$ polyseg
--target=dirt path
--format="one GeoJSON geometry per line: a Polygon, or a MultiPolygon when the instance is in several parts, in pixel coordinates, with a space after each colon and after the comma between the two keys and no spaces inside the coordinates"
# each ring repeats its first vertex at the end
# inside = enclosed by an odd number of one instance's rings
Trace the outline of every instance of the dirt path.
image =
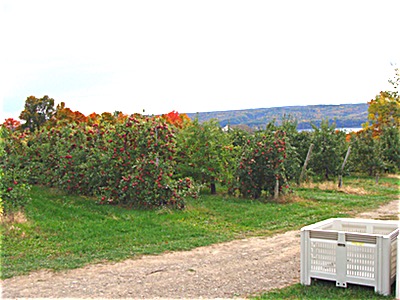
{"type": "MultiPolygon", "coordinates": [[[[148,299],[172,298],[179,299],[186,298],[191,299],[200,298],[205,299],[245,297],[257,293],[275,288],[279,288],[299,282],[300,250],[300,231],[291,231],[268,238],[251,238],[202,247],[189,251],[168,253],[156,256],[145,256],[139,259],[132,259],[117,263],[97,264],[78,269],[60,272],[42,271],[36,272],[29,275],[16,277],[2,281],[3,298],[102,298],[115,299],[119,298],[148,299]]],[[[372,212],[362,213],[358,217],[377,219],[390,219],[399,213],[399,199],[372,212]]]]}

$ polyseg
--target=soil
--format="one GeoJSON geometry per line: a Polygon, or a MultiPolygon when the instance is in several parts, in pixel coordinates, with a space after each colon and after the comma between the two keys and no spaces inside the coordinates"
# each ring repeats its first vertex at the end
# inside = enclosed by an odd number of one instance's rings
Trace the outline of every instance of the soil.
{"type": "MultiPolygon", "coordinates": [[[[131,259],[116,263],[95,264],[78,269],[59,272],[47,271],[34,272],[28,275],[2,280],[3,298],[86,298],[119,299],[123,298],[138,299],[209,299],[222,298],[227,299],[244,298],[276,288],[280,288],[300,282],[300,231],[290,231],[285,233],[266,238],[260,237],[245,239],[198,248],[190,251],[167,253],[155,256],[146,256],[136,259],[131,259]]],[[[374,211],[360,214],[356,217],[374,219],[394,219],[398,217],[400,199],[396,200],[374,211]]]]}

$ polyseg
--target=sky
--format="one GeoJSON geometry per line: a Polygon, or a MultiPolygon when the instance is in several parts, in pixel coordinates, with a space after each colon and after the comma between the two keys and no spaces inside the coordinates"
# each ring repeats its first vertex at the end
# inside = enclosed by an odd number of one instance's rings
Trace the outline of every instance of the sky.
{"type": "Polygon", "coordinates": [[[1,30],[1,73],[0,98],[2,102],[1,120],[10,117],[17,118],[23,109],[26,98],[32,95],[38,98],[48,95],[57,103],[65,102],[67,107],[85,114],[120,111],[129,114],[133,113],[160,114],[174,110],[183,113],[303,105],[328,104],[366,103],[381,91],[390,89],[388,79],[394,76],[394,64],[400,65],[400,0],[361,1],[353,0],[318,1],[302,0],[259,1],[217,0],[162,0],[122,1],[60,0],[56,1],[30,0],[1,0],[0,24],[1,30]]]}

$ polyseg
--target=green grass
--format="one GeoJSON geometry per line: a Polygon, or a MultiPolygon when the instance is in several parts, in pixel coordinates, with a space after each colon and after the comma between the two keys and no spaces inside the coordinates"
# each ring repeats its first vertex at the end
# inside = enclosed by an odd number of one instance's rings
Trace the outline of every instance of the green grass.
{"type": "Polygon", "coordinates": [[[154,211],[129,210],[114,206],[98,206],[93,199],[69,195],[53,190],[41,187],[33,187],[31,193],[32,199],[25,211],[26,221],[2,224],[1,278],[8,278],[41,269],[63,270],[80,267],[90,263],[105,261],[115,261],[146,254],[158,254],[166,251],[187,250],[200,246],[251,236],[268,235],[295,229],[331,217],[340,217],[351,216],[358,212],[377,207],[398,197],[399,180],[394,178],[384,178],[380,186],[375,186],[373,179],[359,178],[345,179],[343,184],[365,189],[369,194],[363,195],[347,194],[333,189],[324,190],[316,188],[294,188],[297,196],[283,203],[232,198],[225,195],[202,195],[198,200],[188,200],[186,210],[176,211],[165,209],[154,211]]]}
{"type": "Polygon", "coordinates": [[[292,300],[299,299],[313,299],[317,300],[328,299],[357,299],[361,300],[372,299],[395,299],[394,294],[394,286],[392,289],[392,294],[389,296],[383,296],[375,293],[373,288],[356,285],[350,285],[346,288],[340,288],[336,287],[335,282],[327,281],[316,281],[311,284],[311,286],[304,286],[297,284],[281,289],[277,289],[258,297],[252,298],[256,300],[268,300],[275,299],[279,300],[284,299],[292,300]]]}

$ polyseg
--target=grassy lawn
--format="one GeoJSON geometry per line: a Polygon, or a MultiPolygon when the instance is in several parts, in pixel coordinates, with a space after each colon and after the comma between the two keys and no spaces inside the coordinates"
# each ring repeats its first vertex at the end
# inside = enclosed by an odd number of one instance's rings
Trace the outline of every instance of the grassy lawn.
{"type": "Polygon", "coordinates": [[[302,286],[300,283],[286,288],[274,290],[259,297],[253,298],[256,300],[269,300],[274,299],[278,300],[285,299],[293,300],[298,299],[313,299],[317,300],[326,299],[347,299],[345,300],[356,299],[362,300],[371,299],[395,299],[394,294],[394,285],[392,288],[392,296],[384,296],[376,294],[373,288],[356,285],[350,285],[346,288],[337,288],[335,282],[327,281],[320,281],[322,280],[313,282],[311,286],[302,286]]]}
{"type": "MultiPolygon", "coordinates": [[[[188,200],[186,210],[176,211],[166,209],[154,211],[135,211],[113,206],[98,206],[93,199],[67,195],[58,191],[41,187],[33,187],[31,192],[32,200],[26,208],[24,216],[16,216],[16,223],[2,223],[1,279],[7,278],[41,269],[63,270],[103,261],[116,261],[144,254],[155,254],[167,251],[188,250],[197,247],[244,237],[273,234],[295,229],[331,217],[340,217],[351,216],[358,212],[375,208],[398,197],[399,180],[395,178],[383,178],[379,186],[375,186],[374,179],[352,177],[344,179],[345,188],[341,191],[336,190],[335,184],[307,185],[295,189],[294,195],[278,202],[264,201],[255,201],[233,198],[223,194],[213,196],[204,194],[198,200],[188,200]]],[[[305,289],[294,285],[292,293],[297,294],[296,289],[305,289]]]]}

